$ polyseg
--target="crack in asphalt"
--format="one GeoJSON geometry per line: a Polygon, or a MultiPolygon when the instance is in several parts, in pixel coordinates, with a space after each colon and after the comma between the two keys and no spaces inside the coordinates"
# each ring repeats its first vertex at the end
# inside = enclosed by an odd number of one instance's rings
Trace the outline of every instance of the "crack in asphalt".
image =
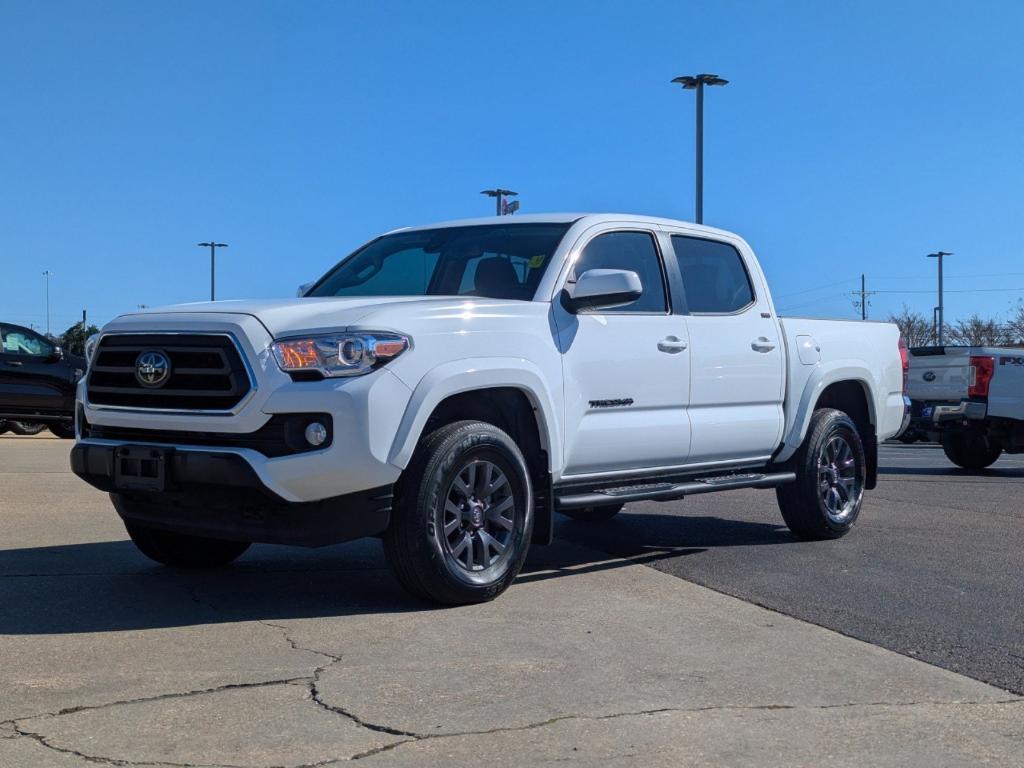
{"type": "MultiPolygon", "coordinates": [[[[44,735],[25,727],[30,721],[126,705],[176,699],[225,691],[286,685],[302,685],[308,690],[310,702],[322,709],[342,717],[368,731],[399,738],[395,741],[347,756],[329,758],[321,761],[273,768],[322,768],[342,762],[371,758],[409,744],[433,740],[472,737],[540,729],[564,722],[580,720],[598,721],[672,713],[699,713],[721,711],[765,711],[830,709],[860,707],[962,706],[983,705],[1011,705],[1024,706],[1024,697],[985,701],[846,702],[809,707],[790,704],[730,705],[714,705],[702,707],[668,707],[600,715],[574,714],[562,715],[523,725],[435,734],[424,734],[369,721],[342,707],[325,701],[320,688],[321,677],[329,669],[343,660],[342,656],[301,644],[293,637],[290,627],[257,619],[258,624],[278,631],[291,650],[316,655],[325,659],[325,663],[315,667],[309,675],[250,682],[232,683],[206,688],[121,700],[94,705],[77,705],[50,712],[0,721],[0,739],[27,738],[52,751],[75,756],[88,762],[100,765],[147,768],[247,768],[228,764],[203,764],[157,761],[131,761],[120,758],[87,754],[78,750],[49,743],[44,735]]],[[[190,599],[217,612],[219,607],[198,597],[199,585],[187,589],[190,599]]]]}

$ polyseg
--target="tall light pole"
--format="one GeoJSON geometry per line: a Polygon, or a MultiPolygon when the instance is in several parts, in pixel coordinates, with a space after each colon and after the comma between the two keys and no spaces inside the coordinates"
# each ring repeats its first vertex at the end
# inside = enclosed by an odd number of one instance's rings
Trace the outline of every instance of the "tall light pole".
{"type": "Polygon", "coordinates": [[[50,311],[49,290],[50,278],[54,275],[50,270],[46,270],[42,273],[45,280],[46,313],[46,334],[48,338],[51,330],[50,325],[50,311]]]}
{"type": "Polygon", "coordinates": [[[936,315],[935,326],[936,324],[936,332],[935,334],[938,346],[943,346],[944,330],[944,311],[943,288],[943,260],[945,256],[954,255],[950,252],[937,251],[926,256],[930,258],[936,258],[938,261],[938,304],[935,309],[936,315]]]}
{"type": "Polygon", "coordinates": [[[705,86],[723,86],[730,82],[714,74],[700,74],[695,76],[682,76],[674,78],[671,82],[680,84],[685,90],[696,90],[696,171],[695,220],[697,224],[702,223],[703,215],[703,95],[705,86]]]}
{"type": "Polygon", "coordinates": [[[196,244],[200,247],[208,247],[210,250],[210,300],[215,302],[215,252],[216,248],[224,247],[228,247],[228,244],[220,243],[212,241],[196,244]]]}
{"type": "Polygon", "coordinates": [[[515,196],[519,193],[507,189],[497,188],[482,191],[481,194],[495,198],[496,202],[496,216],[502,216],[502,209],[503,197],[510,196],[515,196]]]}

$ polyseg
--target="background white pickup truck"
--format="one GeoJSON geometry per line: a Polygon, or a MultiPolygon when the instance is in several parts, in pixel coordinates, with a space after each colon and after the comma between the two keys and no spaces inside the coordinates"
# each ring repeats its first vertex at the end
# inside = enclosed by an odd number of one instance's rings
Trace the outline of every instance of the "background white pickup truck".
{"type": "Polygon", "coordinates": [[[762,271],[749,246],[734,234],[678,221],[627,215],[540,215],[473,220],[391,232],[356,250],[295,300],[231,301],[170,307],[119,317],[90,343],[90,369],[79,390],[73,470],[107,492],[141,551],[167,565],[212,565],[232,561],[253,541],[317,545],[378,534],[400,581],[416,595],[447,604],[492,599],[515,579],[531,542],[550,542],[554,510],[579,519],[605,519],[633,500],[663,500],[740,487],[774,487],[786,523],[799,538],[835,538],[849,531],[877,474],[877,442],[900,431],[905,414],[904,375],[897,328],[891,324],[778,318],[762,271]]]}
{"type": "Polygon", "coordinates": [[[928,347],[912,349],[907,393],[912,401],[912,430],[939,439],[948,458],[961,468],[982,469],[994,463],[1004,451],[1011,453],[1024,452],[1024,348],[984,347],[928,347]]]}

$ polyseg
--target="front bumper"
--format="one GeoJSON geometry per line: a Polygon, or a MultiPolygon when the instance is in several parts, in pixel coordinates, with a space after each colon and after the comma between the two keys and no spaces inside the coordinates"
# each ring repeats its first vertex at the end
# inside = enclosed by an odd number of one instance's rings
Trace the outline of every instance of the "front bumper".
{"type": "Polygon", "coordinates": [[[386,528],[390,518],[392,486],[388,485],[308,502],[287,501],[267,487],[249,462],[237,454],[203,450],[170,450],[166,455],[166,490],[156,491],[118,489],[115,479],[116,446],[79,443],[71,451],[71,471],[98,489],[115,494],[115,506],[122,518],[157,528],[193,535],[243,541],[316,547],[378,534],[386,528]]]}

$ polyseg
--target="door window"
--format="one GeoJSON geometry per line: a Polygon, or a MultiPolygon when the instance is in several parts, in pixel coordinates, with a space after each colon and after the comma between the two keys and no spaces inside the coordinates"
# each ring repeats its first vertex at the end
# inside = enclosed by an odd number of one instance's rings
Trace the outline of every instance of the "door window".
{"type": "Polygon", "coordinates": [[[53,345],[40,336],[28,330],[12,326],[0,326],[0,352],[8,354],[37,356],[46,357],[53,353],[53,345]]]}
{"type": "Polygon", "coordinates": [[[738,251],[730,244],[701,238],[673,235],[671,239],[678,263],[685,291],[688,308],[691,313],[732,314],[754,303],[754,294],[749,276],[738,251]]]}
{"type": "Polygon", "coordinates": [[[629,304],[614,308],[614,312],[665,313],[667,309],[665,282],[659,256],[652,235],[644,232],[610,232],[596,237],[587,244],[573,268],[573,280],[589,269],[617,269],[633,271],[639,276],[643,292],[640,298],[629,304]]]}

